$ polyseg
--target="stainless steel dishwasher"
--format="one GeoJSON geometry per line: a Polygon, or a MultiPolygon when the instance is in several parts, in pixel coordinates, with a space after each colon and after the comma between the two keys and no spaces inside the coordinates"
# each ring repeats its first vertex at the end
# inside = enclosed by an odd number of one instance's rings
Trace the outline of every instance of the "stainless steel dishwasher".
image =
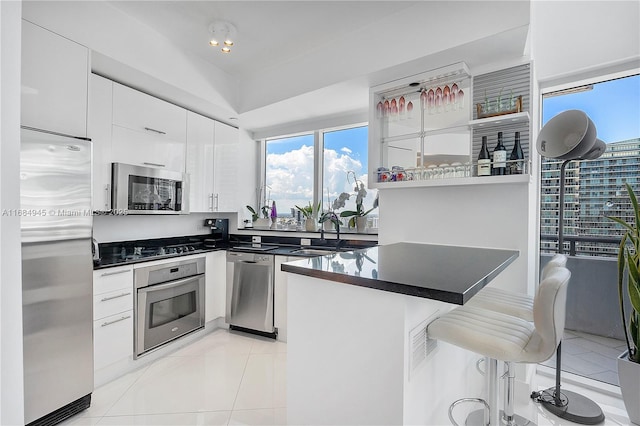
{"type": "Polygon", "coordinates": [[[228,251],[227,256],[227,276],[226,321],[230,326],[230,328],[276,338],[277,332],[274,326],[274,256],[258,253],[251,253],[228,251]]]}

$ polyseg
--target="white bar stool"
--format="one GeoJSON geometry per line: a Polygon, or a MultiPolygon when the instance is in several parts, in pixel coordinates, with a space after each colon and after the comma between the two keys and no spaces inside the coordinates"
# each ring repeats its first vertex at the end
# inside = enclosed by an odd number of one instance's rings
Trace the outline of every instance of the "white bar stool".
{"type": "MultiPolygon", "coordinates": [[[[465,306],[473,306],[515,316],[529,321],[533,321],[533,304],[534,298],[526,294],[499,289],[491,287],[486,287],[481,290],[466,303],[465,306]]],[[[567,256],[563,254],[556,254],[544,267],[541,274],[541,280],[544,280],[553,268],[560,267],[565,267],[567,262],[567,256]]]]}
{"type": "MultiPolygon", "coordinates": [[[[429,338],[439,339],[490,358],[490,363],[487,367],[487,375],[492,375],[491,382],[495,384],[488,390],[489,425],[499,425],[498,407],[497,367],[497,361],[504,361],[507,367],[507,380],[504,405],[504,420],[507,425],[515,425],[515,416],[513,410],[513,387],[515,377],[512,372],[511,362],[536,363],[544,361],[551,357],[560,341],[564,330],[567,287],[571,275],[568,269],[560,267],[550,269],[547,277],[541,282],[533,303],[533,323],[518,317],[487,309],[465,305],[454,309],[430,323],[427,330],[429,338]]],[[[453,424],[456,424],[452,415],[452,408],[463,400],[457,400],[450,406],[449,416],[453,424]]]]}

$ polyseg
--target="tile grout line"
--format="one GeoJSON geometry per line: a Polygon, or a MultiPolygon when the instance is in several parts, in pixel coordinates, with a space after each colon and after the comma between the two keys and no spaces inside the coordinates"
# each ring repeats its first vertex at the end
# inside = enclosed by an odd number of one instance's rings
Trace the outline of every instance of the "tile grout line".
{"type": "Polygon", "coordinates": [[[252,353],[253,346],[256,342],[251,342],[251,346],[247,355],[247,356],[239,385],[235,395],[230,414],[229,418],[227,422],[227,426],[228,426],[231,421],[239,393],[242,386],[242,385],[246,371],[249,359],[252,353]]]}
{"type": "Polygon", "coordinates": [[[137,383],[140,378],[146,374],[151,364],[142,367],[141,370],[145,370],[141,374],[130,383],[122,392],[118,398],[116,398],[114,402],[106,409],[104,414],[100,417],[97,423],[99,423],[103,418],[108,417],[115,417],[107,415],[112,408],[124,397],[128,390],[132,388],[135,383],[137,383]]]}

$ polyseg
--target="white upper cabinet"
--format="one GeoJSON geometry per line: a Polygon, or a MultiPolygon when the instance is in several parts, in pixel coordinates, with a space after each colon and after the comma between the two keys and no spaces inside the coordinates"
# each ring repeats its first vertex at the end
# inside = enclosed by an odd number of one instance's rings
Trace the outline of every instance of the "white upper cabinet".
{"type": "Polygon", "coordinates": [[[195,113],[187,111],[187,142],[186,171],[190,177],[190,212],[214,212],[214,143],[215,121],[195,113]]]}
{"type": "Polygon", "coordinates": [[[114,82],[113,105],[113,124],[119,126],[184,143],[186,139],[186,110],[170,103],[114,82]]]}
{"type": "Polygon", "coordinates": [[[227,212],[234,212],[238,210],[237,200],[236,195],[238,191],[238,170],[241,166],[238,155],[239,147],[239,130],[233,127],[220,122],[215,122],[215,129],[214,177],[214,211],[227,212]]]}
{"type": "Polygon", "coordinates": [[[111,209],[111,160],[112,104],[112,81],[91,73],[90,80],[87,133],[93,144],[93,211],[107,211],[111,209]]]}
{"type": "Polygon", "coordinates": [[[187,124],[187,172],[190,176],[190,212],[230,212],[237,211],[236,201],[237,183],[237,154],[239,139],[238,129],[194,113],[188,111],[187,124]]]}
{"type": "Polygon", "coordinates": [[[23,19],[22,24],[21,118],[21,125],[74,136],[87,137],[87,103],[89,64],[89,50],[83,46],[42,28],[23,19]]]}
{"type": "Polygon", "coordinates": [[[145,166],[156,167],[179,172],[185,172],[186,122],[186,110],[169,103],[117,83],[113,83],[113,118],[112,141],[112,161],[145,166]]]}

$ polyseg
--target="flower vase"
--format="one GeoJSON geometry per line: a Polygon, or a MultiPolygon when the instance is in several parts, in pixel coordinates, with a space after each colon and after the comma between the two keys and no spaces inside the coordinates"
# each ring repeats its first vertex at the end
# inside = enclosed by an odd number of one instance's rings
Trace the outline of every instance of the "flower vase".
{"type": "Polygon", "coordinates": [[[260,219],[256,219],[253,224],[255,228],[268,229],[270,226],[270,218],[258,218],[260,219]]]}
{"type": "Polygon", "coordinates": [[[364,233],[366,228],[367,219],[366,216],[360,216],[356,217],[356,229],[358,233],[364,233]]]}
{"type": "Polygon", "coordinates": [[[316,232],[317,230],[315,220],[312,218],[307,218],[305,221],[305,228],[307,232],[316,232]]]}
{"type": "Polygon", "coordinates": [[[618,373],[620,388],[626,410],[630,421],[634,424],[640,424],[640,406],[638,402],[640,399],[640,364],[629,360],[627,351],[626,351],[618,357],[618,373]]]}

